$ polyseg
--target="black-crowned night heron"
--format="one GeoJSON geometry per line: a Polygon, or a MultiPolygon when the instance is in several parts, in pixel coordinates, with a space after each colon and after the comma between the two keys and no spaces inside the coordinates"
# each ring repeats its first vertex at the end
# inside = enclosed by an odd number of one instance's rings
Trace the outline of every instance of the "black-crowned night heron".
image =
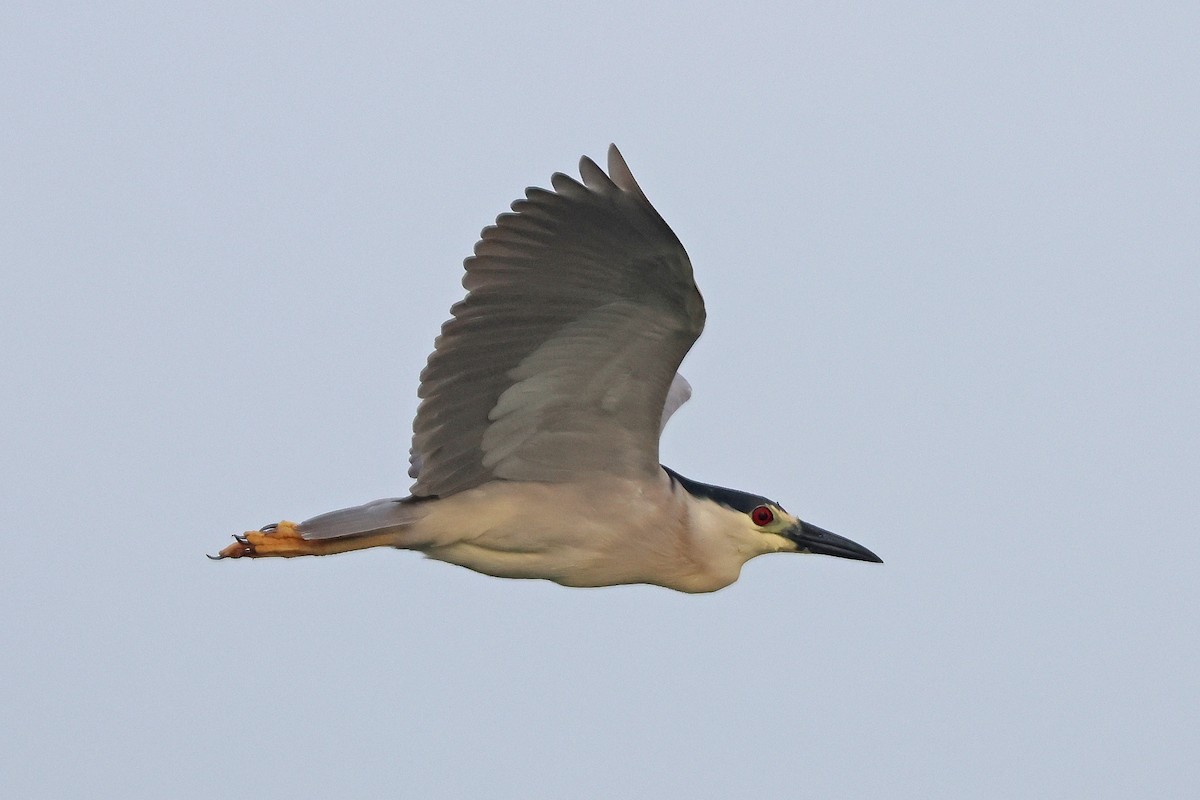
{"type": "Polygon", "coordinates": [[[615,145],[608,152],[608,175],[586,156],[580,162],[581,183],[561,173],[551,176],[552,191],[532,187],[483,233],[465,267],[466,299],[454,306],[421,376],[410,463],[411,495],[327,513],[301,523],[282,522],[238,537],[218,558],[323,555],[379,546],[409,549],[492,576],[546,579],[572,587],[649,583],[687,592],[711,592],[733,583],[749,558],[773,552],[817,553],[874,562],[881,560],[861,545],[798,519],[766,497],[692,481],[659,464],[659,432],[692,390],[676,370],[704,327],[705,311],[685,249],[644,195],[615,145]]]}

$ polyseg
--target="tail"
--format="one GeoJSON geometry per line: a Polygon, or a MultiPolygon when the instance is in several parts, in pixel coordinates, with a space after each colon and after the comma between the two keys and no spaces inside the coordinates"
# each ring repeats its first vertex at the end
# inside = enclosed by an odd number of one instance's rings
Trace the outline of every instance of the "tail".
{"type": "Polygon", "coordinates": [[[425,498],[408,497],[383,499],[359,506],[328,512],[304,521],[296,526],[296,530],[305,541],[345,540],[385,536],[399,533],[405,528],[420,520],[427,512],[425,498]]]}

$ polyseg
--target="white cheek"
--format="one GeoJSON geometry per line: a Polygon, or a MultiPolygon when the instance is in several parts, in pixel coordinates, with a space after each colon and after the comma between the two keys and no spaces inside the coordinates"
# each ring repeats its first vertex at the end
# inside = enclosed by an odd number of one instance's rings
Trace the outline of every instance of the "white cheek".
{"type": "Polygon", "coordinates": [[[799,552],[798,548],[795,542],[779,534],[768,534],[772,543],[774,552],[799,552]]]}

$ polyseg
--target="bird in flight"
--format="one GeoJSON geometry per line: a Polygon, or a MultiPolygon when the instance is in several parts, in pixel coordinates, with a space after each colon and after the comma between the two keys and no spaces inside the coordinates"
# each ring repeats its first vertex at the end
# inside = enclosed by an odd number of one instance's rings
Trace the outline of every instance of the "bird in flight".
{"type": "Polygon", "coordinates": [[[677,368],[704,328],[705,308],[683,246],[643,193],[616,146],[609,146],[607,174],[587,156],[580,160],[581,182],[559,172],[551,177],[552,189],[532,188],[484,231],[465,265],[466,298],[452,308],[421,377],[410,459],[411,495],[330,512],[299,523],[281,522],[237,536],[215,559],[325,555],[380,546],[420,551],[427,556],[497,577],[547,579],[566,586],[585,587],[645,583],[691,593],[715,591],[737,581],[745,561],[770,552],[813,553],[874,562],[882,560],[863,546],[797,518],[767,497],[690,480],[658,462],[661,428],[692,392],[677,368]]]}

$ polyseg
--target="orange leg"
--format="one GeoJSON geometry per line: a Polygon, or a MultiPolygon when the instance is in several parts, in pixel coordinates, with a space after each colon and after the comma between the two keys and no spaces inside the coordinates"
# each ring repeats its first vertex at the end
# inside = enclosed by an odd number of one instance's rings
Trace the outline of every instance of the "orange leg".
{"type": "Polygon", "coordinates": [[[208,556],[216,561],[230,558],[289,557],[309,555],[326,555],[379,546],[394,546],[394,539],[389,535],[358,536],[318,540],[306,540],[297,532],[295,522],[283,521],[258,531],[250,531],[233,537],[237,540],[220,551],[217,556],[208,556]]]}
{"type": "Polygon", "coordinates": [[[275,556],[288,557],[317,554],[311,543],[304,540],[296,530],[294,522],[282,521],[276,525],[268,526],[260,531],[248,531],[241,535],[234,535],[236,541],[220,551],[214,559],[275,556]]]}

